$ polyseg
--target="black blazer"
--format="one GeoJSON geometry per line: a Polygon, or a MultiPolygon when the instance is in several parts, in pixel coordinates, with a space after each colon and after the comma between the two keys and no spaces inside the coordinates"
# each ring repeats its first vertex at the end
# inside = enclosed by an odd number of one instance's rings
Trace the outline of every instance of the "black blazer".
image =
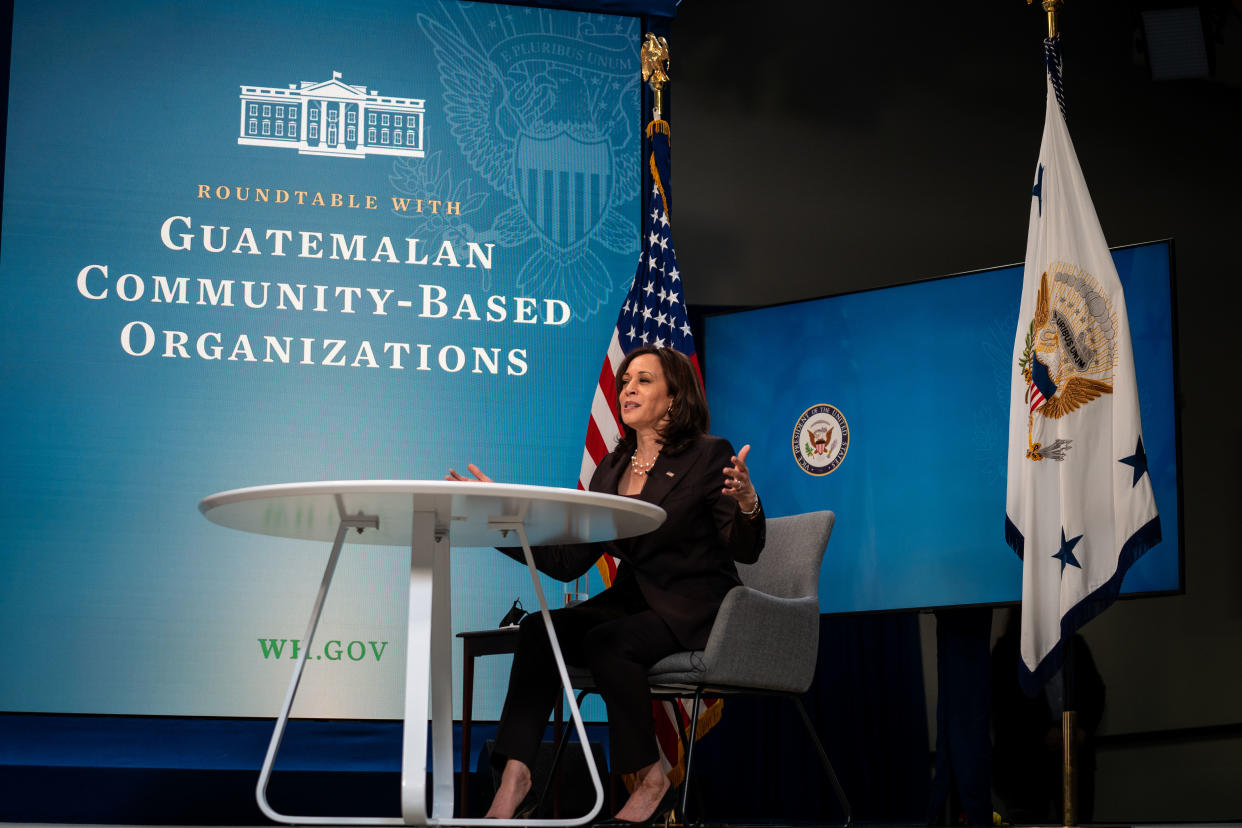
{"type": "MultiPolygon", "coordinates": [[[[532,552],[539,571],[565,582],[584,574],[603,553],[620,559],[615,584],[635,579],[649,606],[657,612],[687,649],[703,648],[724,595],[740,583],[734,562],[753,563],[759,556],[765,542],[765,524],[762,512],[751,518],[742,515],[735,500],[722,494],[725,467],[732,465],[733,448],[726,439],[705,434],[676,456],[660,453],[638,498],[663,507],[668,519],[656,530],[641,536],[602,543],[533,547],[532,552]]],[[[589,490],[615,494],[630,458],[613,451],[602,460],[590,481],[589,490]]],[[[501,550],[520,561],[523,557],[519,547],[501,550]]]]}

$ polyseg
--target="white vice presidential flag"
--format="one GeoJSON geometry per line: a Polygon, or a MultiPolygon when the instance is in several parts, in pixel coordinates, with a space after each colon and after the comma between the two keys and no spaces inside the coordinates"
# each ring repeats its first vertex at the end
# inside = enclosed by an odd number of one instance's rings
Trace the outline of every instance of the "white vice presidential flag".
{"type": "Polygon", "coordinates": [[[1129,565],[1160,540],[1160,525],[1147,471],[1127,313],[1122,288],[1086,186],[1059,106],[1060,80],[1059,42],[1046,41],[1048,80],[1046,120],[1032,194],[1027,253],[1012,367],[1006,515],[1006,539],[1023,560],[1020,678],[1031,694],[1060,668],[1063,641],[1114,601],[1129,565]]]}

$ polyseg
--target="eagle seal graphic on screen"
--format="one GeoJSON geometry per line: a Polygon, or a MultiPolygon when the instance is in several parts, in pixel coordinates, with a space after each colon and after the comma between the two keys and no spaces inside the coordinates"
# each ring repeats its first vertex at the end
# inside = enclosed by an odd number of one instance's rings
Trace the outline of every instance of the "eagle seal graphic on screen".
{"type": "Polygon", "coordinates": [[[1101,396],[1112,392],[1115,325],[1110,304],[1090,275],[1072,266],[1059,263],[1050,284],[1048,271],[1042,274],[1023,355],[1019,361],[1019,370],[1027,383],[1026,400],[1028,404],[1028,458],[1036,461],[1045,459],[1064,460],[1072,440],[1058,438],[1046,444],[1035,440],[1036,432],[1087,405],[1101,396]]]}
{"type": "Polygon", "coordinates": [[[566,25],[560,16],[539,13],[536,32],[518,30],[501,20],[499,11],[482,4],[480,13],[469,15],[447,10],[417,16],[419,25],[432,47],[442,82],[444,116],[462,157],[490,188],[488,196],[502,201],[490,228],[474,232],[475,240],[513,249],[534,244],[517,274],[516,287],[528,295],[564,297],[577,317],[594,315],[611,297],[614,279],[598,254],[602,249],[625,255],[636,254],[637,224],[622,210],[638,196],[640,187],[639,132],[632,118],[641,101],[636,71],[637,39],[617,30],[611,18],[589,18],[566,25]]]}
{"type": "Polygon", "coordinates": [[[834,429],[832,425],[821,421],[813,423],[808,427],[807,437],[811,445],[811,454],[826,454],[829,450],[831,443],[834,429]]]}

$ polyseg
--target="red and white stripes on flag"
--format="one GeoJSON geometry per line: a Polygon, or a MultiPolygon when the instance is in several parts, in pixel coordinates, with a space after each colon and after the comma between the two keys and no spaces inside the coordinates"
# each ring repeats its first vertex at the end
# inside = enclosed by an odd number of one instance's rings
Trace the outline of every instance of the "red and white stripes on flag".
{"type": "Polygon", "coordinates": [[[1029,403],[1028,413],[1034,411],[1046,401],[1044,396],[1039,390],[1035,383],[1031,382],[1028,386],[1027,396],[1029,403]]]}

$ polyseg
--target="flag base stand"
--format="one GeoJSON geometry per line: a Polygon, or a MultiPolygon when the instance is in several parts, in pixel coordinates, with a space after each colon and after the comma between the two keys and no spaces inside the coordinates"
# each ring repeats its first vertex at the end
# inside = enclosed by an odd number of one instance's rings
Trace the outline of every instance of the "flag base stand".
{"type": "Polygon", "coordinates": [[[1076,713],[1072,710],[1064,710],[1061,717],[1062,733],[1062,755],[1063,763],[1062,786],[1063,821],[1060,826],[1032,826],[1032,828],[1077,828],[1077,776],[1076,753],[1074,746],[1076,723],[1076,713]]]}
{"type": "Polygon", "coordinates": [[[1075,746],[1076,714],[1075,710],[1063,710],[1062,716],[1063,770],[1063,822],[1066,827],[1077,825],[1077,771],[1075,746]]]}

